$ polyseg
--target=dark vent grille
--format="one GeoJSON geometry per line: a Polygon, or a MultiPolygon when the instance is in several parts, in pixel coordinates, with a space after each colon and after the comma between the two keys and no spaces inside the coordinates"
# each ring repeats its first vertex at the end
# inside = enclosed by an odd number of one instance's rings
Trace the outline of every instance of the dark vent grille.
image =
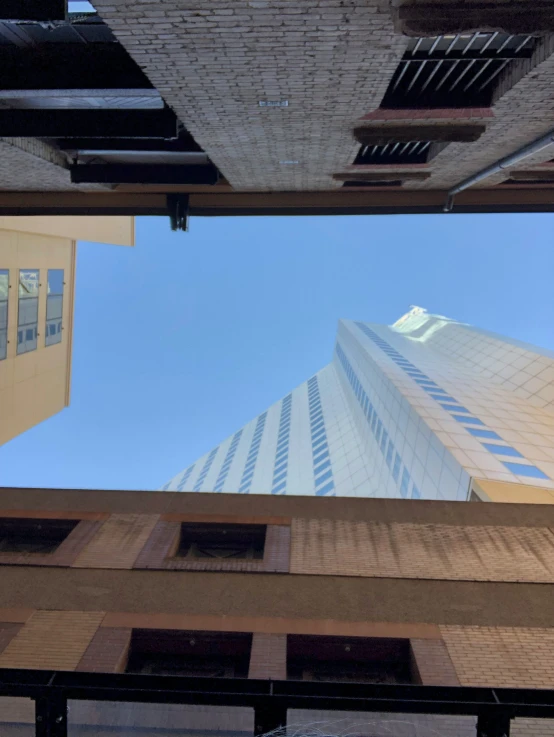
{"type": "Polygon", "coordinates": [[[431,142],[427,141],[413,141],[409,142],[394,142],[381,146],[377,145],[371,146],[362,146],[354,162],[355,165],[364,164],[417,164],[426,163],[429,159],[429,155],[431,147],[431,142]]]}
{"type": "Polygon", "coordinates": [[[348,187],[371,188],[376,187],[380,188],[385,187],[398,187],[402,185],[402,180],[372,181],[367,181],[353,180],[351,181],[345,181],[342,187],[348,187]]]}
{"type": "Polygon", "coordinates": [[[398,67],[381,104],[382,108],[445,108],[488,107],[491,103],[495,80],[503,70],[517,59],[530,58],[537,40],[532,36],[512,35],[496,32],[490,33],[460,34],[453,36],[412,39],[404,56],[398,67]]]}

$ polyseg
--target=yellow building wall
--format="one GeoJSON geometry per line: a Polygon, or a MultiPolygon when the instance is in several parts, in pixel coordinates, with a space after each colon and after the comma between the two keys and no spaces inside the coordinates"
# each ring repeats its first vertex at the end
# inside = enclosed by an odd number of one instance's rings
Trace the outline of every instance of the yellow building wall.
{"type": "Polygon", "coordinates": [[[76,245],[73,239],[5,230],[0,230],[0,269],[9,269],[8,334],[7,358],[0,361],[0,445],[58,412],[69,404],[76,245]],[[19,269],[40,269],[39,307],[38,314],[38,349],[17,356],[18,287],[19,269]],[[63,329],[61,343],[45,347],[47,280],[47,269],[64,269],[63,329]]]}
{"type": "Polygon", "coordinates": [[[33,216],[0,216],[0,229],[63,237],[81,241],[88,241],[115,245],[134,246],[135,240],[134,218],[127,216],[33,216]]]}
{"type": "Polygon", "coordinates": [[[554,504],[554,491],[530,485],[519,484],[480,479],[473,479],[472,486],[472,491],[480,501],[486,501],[510,503],[541,504],[554,504]]]}

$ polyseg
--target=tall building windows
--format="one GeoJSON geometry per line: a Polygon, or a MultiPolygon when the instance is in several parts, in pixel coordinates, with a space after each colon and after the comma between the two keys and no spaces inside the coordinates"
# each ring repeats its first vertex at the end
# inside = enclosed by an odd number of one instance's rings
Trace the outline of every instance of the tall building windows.
{"type": "Polygon", "coordinates": [[[328,451],[327,439],[320,396],[317,376],[313,376],[307,383],[312,449],[315,491],[316,496],[335,496],[335,488],[330,463],[321,463],[328,451]]]}
{"type": "Polygon", "coordinates": [[[178,492],[179,491],[183,491],[185,486],[195,467],[195,464],[192,464],[183,474],[182,478],[181,478],[177,487],[178,492]]]}
{"type": "Polygon", "coordinates": [[[22,354],[37,349],[38,325],[39,270],[34,270],[24,269],[19,271],[18,300],[18,329],[17,354],[22,354]]]}
{"type": "Polygon", "coordinates": [[[267,412],[263,412],[258,418],[243,472],[238,492],[241,493],[249,493],[253,477],[259,451],[264,430],[267,412]]]}
{"type": "Polygon", "coordinates": [[[292,394],[290,394],[282,400],[280,420],[277,441],[271,493],[274,494],[285,494],[287,481],[289,442],[291,419],[292,394]]]}
{"type": "Polygon", "coordinates": [[[7,339],[8,317],[8,305],[9,283],[9,270],[0,270],[0,360],[6,359],[7,355],[7,339]]]}
{"type": "Polygon", "coordinates": [[[243,431],[241,429],[234,435],[217,478],[216,483],[214,487],[214,491],[221,492],[233,460],[243,431]]]}
{"type": "Polygon", "coordinates": [[[64,271],[61,269],[49,269],[47,277],[46,321],[45,341],[45,345],[48,346],[61,342],[62,338],[63,293],[64,291],[64,271]]]}
{"type": "Polygon", "coordinates": [[[199,491],[209,471],[217,453],[219,446],[211,451],[206,460],[198,478],[193,488],[193,491],[199,491]]]}

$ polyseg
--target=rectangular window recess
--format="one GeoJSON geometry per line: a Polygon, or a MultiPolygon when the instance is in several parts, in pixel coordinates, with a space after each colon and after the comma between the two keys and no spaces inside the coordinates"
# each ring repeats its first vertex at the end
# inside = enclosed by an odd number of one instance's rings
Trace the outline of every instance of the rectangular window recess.
{"type": "Polygon", "coordinates": [[[246,481],[250,481],[253,476],[254,471],[249,471],[247,474],[243,474],[243,476],[241,480],[242,483],[245,483],[246,481]]]}
{"type": "Polygon", "coordinates": [[[393,76],[382,101],[381,108],[400,109],[489,107],[493,100],[493,95],[501,73],[510,69],[518,59],[531,58],[537,39],[527,35],[511,35],[504,33],[463,33],[455,36],[443,36],[409,39],[406,51],[393,76]]]}
{"type": "Polygon", "coordinates": [[[320,430],[320,429],[324,429],[324,422],[325,421],[321,420],[317,422],[317,424],[312,425],[311,430],[312,434],[320,430]]]}
{"type": "Polygon", "coordinates": [[[466,428],[467,430],[472,436],[480,438],[492,439],[502,441],[502,439],[496,432],[484,429],[472,428],[466,428]]]}
{"type": "Polygon", "coordinates": [[[374,638],[315,635],[287,635],[287,679],[321,682],[340,682],[390,684],[406,684],[418,682],[408,639],[374,638]]]}
{"type": "Polygon", "coordinates": [[[510,446],[506,446],[488,443],[482,443],[483,446],[490,452],[498,455],[502,455],[514,457],[525,458],[522,454],[514,448],[510,446]]]}
{"type": "MultiPolygon", "coordinates": [[[[457,400],[456,400],[452,397],[450,397],[446,395],[439,395],[431,394],[430,392],[429,396],[433,399],[440,402],[451,402],[455,404],[457,400]]],[[[432,390],[435,391],[437,390],[432,390]]]]}
{"type": "Polygon", "coordinates": [[[549,477],[538,468],[532,465],[528,465],[512,462],[502,461],[503,465],[507,467],[515,475],[535,478],[544,479],[549,479],[549,477]]]}
{"type": "Polygon", "coordinates": [[[401,466],[401,459],[398,453],[396,453],[393,469],[392,474],[394,480],[397,481],[398,479],[401,466]]]}
{"type": "Polygon", "coordinates": [[[273,494],[277,494],[284,490],[286,486],[286,481],[283,481],[278,485],[272,488],[271,493],[273,494]]]}
{"type": "MultiPolygon", "coordinates": [[[[447,144],[428,141],[413,140],[408,142],[404,141],[392,141],[384,145],[362,145],[352,165],[366,165],[425,164],[437,155],[447,144]]],[[[386,182],[358,182],[357,186],[366,185],[381,186],[398,186],[403,183],[400,179],[386,182]]],[[[352,186],[349,182],[342,186],[352,186]]]]}
{"type": "Polygon", "coordinates": [[[248,633],[226,632],[162,630],[138,630],[133,630],[126,669],[126,673],[219,678],[247,678],[252,644],[252,635],[248,633]]]}
{"type": "Polygon", "coordinates": [[[191,559],[262,559],[265,545],[266,525],[221,524],[203,523],[182,523],[181,528],[180,539],[176,556],[191,559]]]}
{"type": "Polygon", "coordinates": [[[401,481],[400,490],[401,495],[405,498],[407,497],[410,479],[409,473],[406,468],[404,468],[401,481]]]}
{"type": "Polygon", "coordinates": [[[452,414],[452,417],[458,422],[465,424],[484,425],[482,421],[477,418],[469,416],[460,415],[452,414]]]}
{"type": "Polygon", "coordinates": [[[334,489],[334,482],[332,481],[320,488],[316,490],[316,496],[322,496],[329,495],[334,489]]]}
{"type": "MultiPolygon", "coordinates": [[[[438,393],[439,394],[447,395],[447,392],[444,390],[438,387],[434,387],[430,389],[429,388],[429,392],[432,392],[436,394],[438,393]]],[[[443,397],[444,400],[447,397],[443,397]]]]}
{"type": "Polygon", "coordinates": [[[287,468],[288,463],[287,461],[282,464],[281,464],[277,467],[275,467],[274,471],[274,475],[277,475],[287,468]]]}
{"type": "Polygon", "coordinates": [[[312,434],[312,443],[321,438],[325,436],[325,429],[323,426],[321,429],[317,431],[317,433],[312,434]]]}
{"type": "Polygon", "coordinates": [[[452,412],[456,412],[469,413],[468,409],[462,406],[454,404],[447,404],[440,402],[441,407],[442,407],[446,410],[452,412]]]}
{"type": "Polygon", "coordinates": [[[53,553],[68,536],[77,525],[79,521],[71,520],[12,518],[0,518],[0,553],[47,554],[53,553]]]}
{"type": "Polygon", "coordinates": [[[403,180],[399,179],[393,180],[384,180],[364,181],[363,179],[357,180],[353,178],[343,182],[342,187],[347,188],[397,188],[402,186],[403,180]]]}
{"type": "Polygon", "coordinates": [[[288,449],[286,446],[285,448],[276,453],[276,457],[275,462],[277,463],[281,461],[281,460],[285,460],[288,456],[288,449]]]}
{"type": "Polygon", "coordinates": [[[436,387],[437,385],[433,381],[426,379],[415,379],[414,381],[422,386],[423,388],[428,387],[436,387]]]}
{"type": "Polygon", "coordinates": [[[323,442],[317,445],[313,446],[312,451],[314,457],[319,454],[325,450],[328,450],[328,447],[327,442],[325,438],[323,438],[323,442]]]}
{"type": "Polygon", "coordinates": [[[414,499],[421,499],[421,493],[414,483],[412,487],[411,498],[414,499]]]}

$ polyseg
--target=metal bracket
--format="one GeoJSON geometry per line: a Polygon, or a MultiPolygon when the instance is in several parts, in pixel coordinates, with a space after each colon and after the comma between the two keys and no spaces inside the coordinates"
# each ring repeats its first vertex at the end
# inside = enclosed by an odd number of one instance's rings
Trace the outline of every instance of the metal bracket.
{"type": "Polygon", "coordinates": [[[171,230],[175,231],[179,230],[184,231],[188,231],[189,207],[189,195],[185,194],[167,194],[167,205],[169,213],[171,228],[171,230]]]}

